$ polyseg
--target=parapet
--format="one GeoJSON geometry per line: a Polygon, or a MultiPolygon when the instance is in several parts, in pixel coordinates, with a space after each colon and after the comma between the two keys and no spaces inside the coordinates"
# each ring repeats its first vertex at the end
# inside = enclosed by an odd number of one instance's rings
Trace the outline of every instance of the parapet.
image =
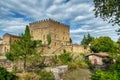
{"type": "Polygon", "coordinates": [[[59,24],[64,26],[69,27],[68,25],[62,23],[57,21],[50,18],[48,19],[46,19],[34,22],[30,23],[29,24],[29,25],[33,25],[42,23],[51,22],[59,24]]]}

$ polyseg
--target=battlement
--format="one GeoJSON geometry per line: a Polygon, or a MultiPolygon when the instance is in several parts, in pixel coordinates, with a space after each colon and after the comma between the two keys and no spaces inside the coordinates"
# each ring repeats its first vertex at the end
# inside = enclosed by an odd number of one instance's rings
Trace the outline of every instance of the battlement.
{"type": "Polygon", "coordinates": [[[43,23],[49,23],[50,22],[59,24],[64,26],[69,27],[68,25],[62,23],[57,21],[50,18],[48,19],[46,19],[34,22],[30,23],[29,24],[29,25],[33,25],[43,23]]]}

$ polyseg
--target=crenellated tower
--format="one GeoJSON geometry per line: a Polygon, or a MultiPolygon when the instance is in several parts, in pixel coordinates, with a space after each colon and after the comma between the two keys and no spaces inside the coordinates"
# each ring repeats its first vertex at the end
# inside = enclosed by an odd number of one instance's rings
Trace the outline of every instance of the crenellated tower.
{"type": "Polygon", "coordinates": [[[61,23],[52,19],[45,19],[47,20],[43,20],[35,22],[29,24],[30,32],[31,36],[33,40],[41,40],[43,45],[47,45],[48,43],[47,39],[47,35],[50,35],[51,37],[51,44],[49,45],[52,51],[54,51],[59,48],[63,46],[71,45],[70,44],[70,35],[69,26],[61,23]]]}

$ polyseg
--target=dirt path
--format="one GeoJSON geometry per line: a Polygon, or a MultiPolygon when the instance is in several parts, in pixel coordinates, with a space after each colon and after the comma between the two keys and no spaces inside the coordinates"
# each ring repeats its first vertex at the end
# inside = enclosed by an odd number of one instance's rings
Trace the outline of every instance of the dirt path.
{"type": "Polygon", "coordinates": [[[92,80],[90,79],[91,73],[88,69],[77,69],[79,70],[75,70],[71,72],[70,72],[65,75],[63,80],[92,80]]]}

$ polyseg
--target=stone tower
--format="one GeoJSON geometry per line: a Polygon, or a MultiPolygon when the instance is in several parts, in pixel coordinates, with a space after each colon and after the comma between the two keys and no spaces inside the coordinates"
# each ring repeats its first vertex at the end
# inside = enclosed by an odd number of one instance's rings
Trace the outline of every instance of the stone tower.
{"type": "Polygon", "coordinates": [[[70,45],[70,35],[69,26],[56,21],[51,19],[46,19],[48,20],[44,20],[32,23],[29,24],[30,32],[32,39],[33,40],[41,40],[43,45],[47,45],[48,44],[47,37],[49,34],[51,37],[51,44],[48,46],[52,49],[50,49],[52,54],[53,52],[57,51],[55,50],[62,48],[60,47],[70,45]]]}

